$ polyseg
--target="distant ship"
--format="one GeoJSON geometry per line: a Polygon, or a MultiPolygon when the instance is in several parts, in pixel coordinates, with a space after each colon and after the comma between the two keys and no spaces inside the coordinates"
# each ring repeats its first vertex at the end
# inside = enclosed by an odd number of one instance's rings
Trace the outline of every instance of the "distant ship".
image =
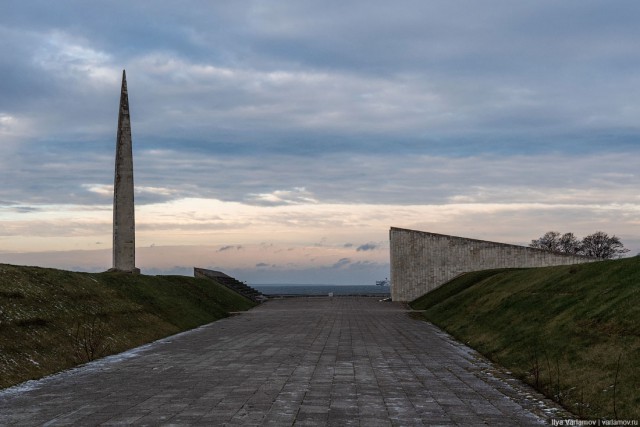
{"type": "Polygon", "coordinates": [[[376,286],[379,286],[383,287],[390,286],[389,280],[385,278],[384,280],[376,281],[376,286]]]}

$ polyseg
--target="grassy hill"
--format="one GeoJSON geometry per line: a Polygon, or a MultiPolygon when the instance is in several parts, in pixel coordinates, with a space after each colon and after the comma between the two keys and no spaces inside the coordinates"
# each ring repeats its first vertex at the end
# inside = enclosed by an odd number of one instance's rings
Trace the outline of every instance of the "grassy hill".
{"type": "Polygon", "coordinates": [[[576,415],[587,418],[640,419],[640,256],[627,259],[569,266],[528,269],[500,269],[466,274],[410,303],[415,310],[426,310],[422,316],[497,362],[560,403],[576,415]]]}
{"type": "Polygon", "coordinates": [[[0,389],[30,379],[38,378],[94,359],[126,350],[160,338],[208,323],[227,316],[232,311],[248,310],[255,304],[211,280],[179,276],[152,276],[111,273],[89,274],[42,268],[0,264],[0,389]]]}

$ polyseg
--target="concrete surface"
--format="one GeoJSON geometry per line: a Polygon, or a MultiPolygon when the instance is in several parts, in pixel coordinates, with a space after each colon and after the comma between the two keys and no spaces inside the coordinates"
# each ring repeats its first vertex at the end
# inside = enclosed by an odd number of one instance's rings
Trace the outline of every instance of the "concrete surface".
{"type": "Polygon", "coordinates": [[[411,301],[442,285],[463,273],[498,268],[540,267],[576,264],[599,261],[598,259],[583,256],[554,253],[539,249],[522,246],[493,242],[391,227],[390,234],[391,296],[393,301],[402,302],[411,301]]]}
{"type": "Polygon", "coordinates": [[[139,269],[135,268],[135,213],[134,190],[134,176],[132,146],[131,125],[126,77],[125,71],[123,70],[116,143],[115,171],[114,178],[113,221],[113,264],[112,271],[139,273],[139,269]]]}
{"type": "Polygon", "coordinates": [[[404,305],[363,297],[274,299],[248,312],[44,379],[30,382],[0,392],[0,425],[265,425],[272,426],[301,425],[369,426],[458,425],[537,425],[561,414],[529,389],[507,376],[466,347],[456,342],[430,324],[410,318],[404,305]]]}

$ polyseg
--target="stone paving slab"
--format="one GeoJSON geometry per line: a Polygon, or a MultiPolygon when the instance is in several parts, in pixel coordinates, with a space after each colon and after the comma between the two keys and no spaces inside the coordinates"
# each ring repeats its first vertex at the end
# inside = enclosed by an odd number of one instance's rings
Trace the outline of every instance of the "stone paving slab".
{"type": "Polygon", "coordinates": [[[363,297],[315,298],[272,300],[248,312],[47,378],[0,391],[0,425],[186,425],[326,426],[538,425],[561,413],[529,388],[510,378],[471,350],[459,343],[431,324],[410,318],[404,305],[363,297]]]}

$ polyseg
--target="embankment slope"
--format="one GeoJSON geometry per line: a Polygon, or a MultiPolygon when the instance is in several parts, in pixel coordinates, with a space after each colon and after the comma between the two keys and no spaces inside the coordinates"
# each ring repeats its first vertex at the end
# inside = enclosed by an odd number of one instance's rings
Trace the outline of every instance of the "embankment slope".
{"type": "Polygon", "coordinates": [[[182,276],[152,276],[111,273],[80,273],[53,269],[0,264],[0,389],[26,380],[38,378],[90,360],[119,352],[226,317],[233,311],[246,310],[254,306],[252,302],[209,279],[199,279],[182,276]]]}
{"type": "Polygon", "coordinates": [[[462,276],[412,302],[411,307],[426,311],[420,315],[449,332],[458,339],[475,348],[562,404],[576,415],[589,418],[640,419],[640,257],[570,266],[524,269],[503,269],[470,273],[462,276]]]}

